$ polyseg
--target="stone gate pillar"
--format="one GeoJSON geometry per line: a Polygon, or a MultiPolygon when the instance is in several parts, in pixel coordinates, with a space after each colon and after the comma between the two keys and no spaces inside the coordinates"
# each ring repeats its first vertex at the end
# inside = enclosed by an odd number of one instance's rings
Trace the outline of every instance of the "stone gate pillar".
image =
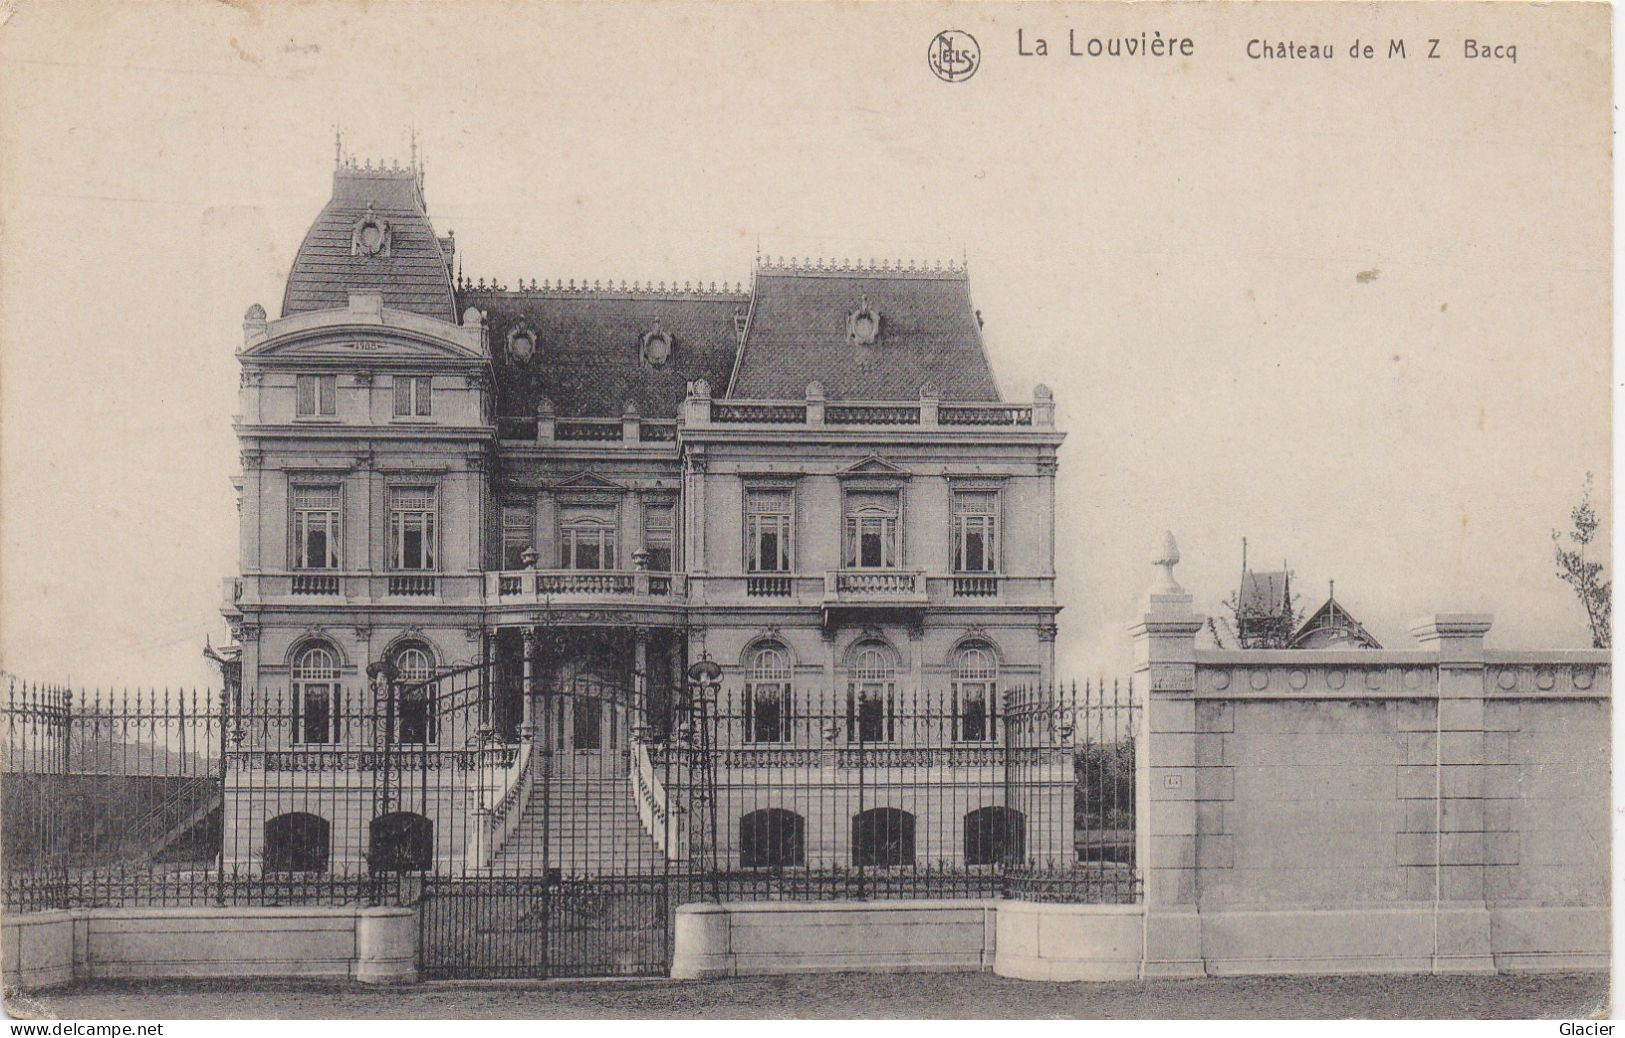
{"type": "Polygon", "coordinates": [[[1181,559],[1173,536],[1168,532],[1152,564],[1161,570],[1145,601],[1143,615],[1129,630],[1135,641],[1135,683],[1146,698],[1136,737],[1136,865],[1144,882],[1145,932],[1143,976],[1201,976],[1205,971],[1201,947],[1195,855],[1197,811],[1195,638],[1203,619],[1192,610],[1193,598],[1175,580],[1172,569],[1181,559]]]}
{"type": "Polygon", "coordinates": [[[1508,805],[1517,798],[1518,767],[1501,764],[1505,757],[1492,755],[1485,732],[1508,727],[1506,717],[1487,717],[1485,637],[1494,620],[1488,613],[1435,614],[1414,622],[1410,630],[1422,647],[1438,652],[1436,710],[1410,710],[1401,715],[1411,765],[1402,769],[1400,795],[1407,807],[1407,831],[1401,835],[1401,862],[1413,876],[1411,896],[1435,901],[1433,965],[1434,972],[1495,972],[1486,895],[1486,865],[1516,862],[1516,844],[1504,840],[1508,805]]]}

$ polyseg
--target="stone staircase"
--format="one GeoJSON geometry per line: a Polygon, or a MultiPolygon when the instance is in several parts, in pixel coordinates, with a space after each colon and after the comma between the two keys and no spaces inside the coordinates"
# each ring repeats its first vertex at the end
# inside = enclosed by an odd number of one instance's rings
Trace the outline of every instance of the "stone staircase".
{"type": "Polygon", "coordinates": [[[549,779],[544,783],[539,760],[531,793],[523,808],[519,823],[500,847],[486,872],[497,875],[542,876],[547,868],[558,869],[563,877],[587,875],[658,875],[665,870],[665,860],[655,840],[642,826],[629,779],[627,754],[613,751],[578,757],[565,750],[552,756],[549,779]]]}

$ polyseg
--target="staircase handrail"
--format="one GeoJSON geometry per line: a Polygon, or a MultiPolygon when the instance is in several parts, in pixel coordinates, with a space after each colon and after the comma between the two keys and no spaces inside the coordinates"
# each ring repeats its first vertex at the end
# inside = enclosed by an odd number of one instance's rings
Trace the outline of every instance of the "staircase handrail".
{"type": "Polygon", "coordinates": [[[168,833],[172,827],[196,812],[204,800],[198,794],[220,782],[217,776],[193,776],[170,792],[157,804],[130,825],[126,831],[126,840],[147,847],[168,833]]]}
{"type": "Polygon", "coordinates": [[[477,867],[489,867],[519,823],[532,786],[532,764],[536,756],[533,741],[523,741],[519,745],[515,758],[509,766],[494,805],[483,821],[485,831],[477,849],[478,858],[477,867]]]}
{"type": "Polygon", "coordinates": [[[682,861],[687,843],[682,836],[683,822],[681,814],[672,811],[666,788],[655,772],[649,741],[634,738],[629,771],[629,779],[640,823],[668,861],[682,861]]]}

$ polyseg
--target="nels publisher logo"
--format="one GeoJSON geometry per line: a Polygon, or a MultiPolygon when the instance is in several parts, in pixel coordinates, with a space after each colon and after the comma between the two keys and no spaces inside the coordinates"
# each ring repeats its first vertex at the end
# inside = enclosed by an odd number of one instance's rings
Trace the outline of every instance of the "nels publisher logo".
{"type": "Polygon", "coordinates": [[[943,30],[933,38],[928,49],[928,62],[933,73],[944,82],[959,82],[970,78],[980,66],[980,48],[975,38],[963,30],[943,30]]]}

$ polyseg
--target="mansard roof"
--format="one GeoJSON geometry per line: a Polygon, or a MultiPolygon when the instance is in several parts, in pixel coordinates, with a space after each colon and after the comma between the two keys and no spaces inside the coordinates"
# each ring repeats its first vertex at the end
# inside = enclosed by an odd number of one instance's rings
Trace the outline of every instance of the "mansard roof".
{"type": "Polygon", "coordinates": [[[421,188],[421,170],[409,168],[364,168],[348,161],[335,169],[332,196],[307,232],[288,277],[281,316],[347,306],[349,293],[381,291],[385,306],[455,323],[456,319],[450,265],[426,215],[421,188]],[[372,219],[386,229],[387,239],[374,254],[357,246],[357,230],[372,219]]]}
{"type": "Polygon", "coordinates": [[[758,262],[750,292],[737,287],[626,288],[550,285],[509,288],[452,278],[450,237],[437,238],[426,213],[420,168],[361,166],[346,160],[334,172],[332,196],[304,237],[286,284],[281,317],[346,308],[356,293],[379,293],[383,308],[455,324],[471,305],[483,313],[496,376],[496,409],[501,416],[531,416],[545,400],[558,417],[614,417],[630,403],[647,419],[675,418],[691,382],[705,379],[722,398],[801,400],[816,381],[828,400],[917,400],[927,388],[946,401],[998,401],[1000,397],[987,358],[963,266],[947,265],[758,262]],[[525,330],[536,345],[529,359],[517,358],[507,347],[514,331],[525,330]]]}
{"type": "Polygon", "coordinates": [[[761,263],[755,271],[752,312],[727,396],[751,399],[800,399],[811,381],[821,382],[828,400],[911,400],[930,386],[945,400],[994,401],[1001,399],[982,345],[980,323],[973,306],[965,270],[952,264],[928,269],[911,265],[782,264],[761,263]],[[864,313],[876,320],[872,343],[853,324],[864,313]]]}
{"type": "Polygon", "coordinates": [[[744,320],[750,296],[738,288],[584,288],[501,289],[463,285],[458,290],[458,308],[476,307],[485,313],[488,339],[496,370],[497,414],[511,416],[532,416],[544,397],[559,417],[618,417],[630,401],[644,418],[676,418],[689,382],[704,378],[717,387],[725,384],[733,364],[737,339],[735,315],[744,320]],[[513,332],[527,330],[535,339],[534,356],[521,363],[507,348],[513,332]],[[658,364],[645,354],[645,339],[652,334],[669,336],[669,356],[658,364]]]}

